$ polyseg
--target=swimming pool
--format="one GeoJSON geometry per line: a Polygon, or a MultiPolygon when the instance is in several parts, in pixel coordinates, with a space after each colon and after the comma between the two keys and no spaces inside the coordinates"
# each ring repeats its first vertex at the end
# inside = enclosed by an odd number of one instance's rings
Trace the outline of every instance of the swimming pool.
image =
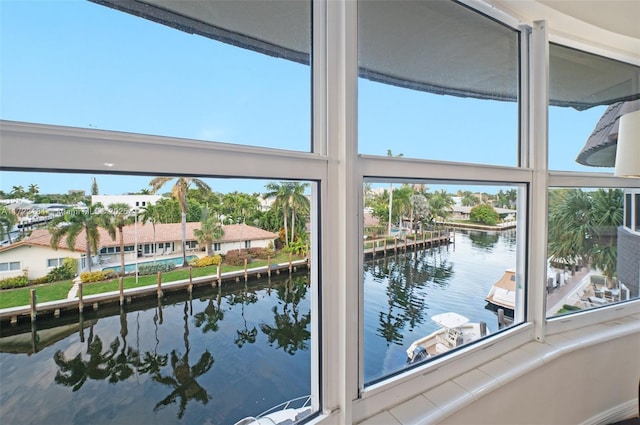
{"type": "MultiPolygon", "coordinates": [[[[153,261],[137,262],[138,268],[143,265],[156,264],[173,264],[176,266],[181,266],[183,262],[183,257],[182,256],[178,257],[160,259],[153,261]]],[[[135,263],[131,264],[125,264],[125,273],[134,272],[136,268],[136,264],[135,263]]],[[[115,267],[108,267],[101,269],[104,271],[113,271],[117,273],[121,270],[121,266],[115,267]]],[[[193,259],[198,258],[196,255],[190,255],[186,257],[188,262],[193,259]]]]}

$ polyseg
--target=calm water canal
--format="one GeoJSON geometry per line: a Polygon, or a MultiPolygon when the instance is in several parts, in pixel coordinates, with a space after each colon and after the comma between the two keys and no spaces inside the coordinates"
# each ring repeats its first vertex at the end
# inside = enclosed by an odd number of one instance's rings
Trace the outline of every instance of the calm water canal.
{"type": "MultiPolygon", "coordinates": [[[[4,326],[0,332],[0,423],[15,424],[230,424],[247,415],[255,415],[281,402],[310,393],[310,308],[311,294],[306,274],[269,282],[229,285],[204,292],[195,292],[191,301],[184,295],[170,294],[159,307],[155,301],[129,308],[125,311],[101,309],[97,315],[86,314],[80,325],[75,317],[38,324],[34,349],[32,328],[4,326]]],[[[491,331],[498,329],[495,314],[485,308],[484,296],[505,269],[515,267],[515,233],[457,232],[455,247],[421,251],[367,261],[365,265],[365,381],[370,382],[407,367],[405,349],[415,339],[436,329],[429,317],[440,312],[455,311],[475,321],[486,321],[491,331]]]]}

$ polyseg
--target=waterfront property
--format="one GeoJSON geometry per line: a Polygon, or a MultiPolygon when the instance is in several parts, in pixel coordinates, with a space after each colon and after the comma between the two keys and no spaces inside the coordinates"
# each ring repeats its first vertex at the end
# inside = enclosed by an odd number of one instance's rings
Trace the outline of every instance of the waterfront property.
{"type": "MultiPolygon", "coordinates": [[[[57,250],[50,247],[51,235],[47,229],[35,229],[30,236],[16,243],[0,248],[0,264],[5,263],[15,265],[5,271],[0,271],[0,278],[18,276],[27,271],[29,279],[34,279],[45,275],[52,269],[61,265],[65,258],[70,257],[76,259],[79,265],[78,271],[87,270],[86,239],[82,231],[75,240],[74,251],[70,250],[66,243],[66,238],[60,239],[57,250]]],[[[125,263],[133,263],[137,257],[141,262],[159,258],[174,257],[182,254],[181,223],[155,224],[155,230],[151,223],[144,224],[138,223],[134,225],[125,226],[123,230],[125,259],[125,263]]],[[[278,235],[246,224],[223,225],[224,236],[218,241],[214,242],[213,247],[216,254],[224,254],[230,250],[250,248],[264,248],[272,246],[278,235]]],[[[118,238],[113,240],[104,229],[100,228],[99,254],[91,256],[95,270],[120,263],[120,250],[118,238]]],[[[202,225],[198,222],[187,223],[186,251],[194,255],[202,255],[206,247],[198,242],[193,231],[202,225]]]]}

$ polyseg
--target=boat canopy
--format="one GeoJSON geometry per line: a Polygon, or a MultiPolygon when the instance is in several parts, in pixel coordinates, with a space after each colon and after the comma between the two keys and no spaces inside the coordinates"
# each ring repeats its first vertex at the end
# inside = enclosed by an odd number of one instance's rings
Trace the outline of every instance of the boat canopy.
{"type": "Polygon", "coordinates": [[[454,312],[448,312],[432,316],[432,320],[442,327],[449,328],[457,328],[463,326],[469,322],[469,319],[461,315],[454,312]]]}

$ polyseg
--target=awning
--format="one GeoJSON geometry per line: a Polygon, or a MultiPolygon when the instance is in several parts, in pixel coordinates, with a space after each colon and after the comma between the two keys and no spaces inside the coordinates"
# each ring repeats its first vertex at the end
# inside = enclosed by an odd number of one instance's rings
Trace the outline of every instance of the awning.
{"type": "MultiPolygon", "coordinates": [[[[359,73],[361,77],[389,84],[436,94],[514,101],[518,98],[518,32],[495,21],[472,12],[466,7],[448,0],[410,1],[360,0],[358,4],[359,24],[359,73]]],[[[306,64],[310,63],[311,1],[296,0],[190,1],[186,0],[91,0],[184,31],[266,54],[306,64]]],[[[559,46],[550,46],[550,82],[551,104],[582,109],[640,98],[640,68],[559,46]]]]}

